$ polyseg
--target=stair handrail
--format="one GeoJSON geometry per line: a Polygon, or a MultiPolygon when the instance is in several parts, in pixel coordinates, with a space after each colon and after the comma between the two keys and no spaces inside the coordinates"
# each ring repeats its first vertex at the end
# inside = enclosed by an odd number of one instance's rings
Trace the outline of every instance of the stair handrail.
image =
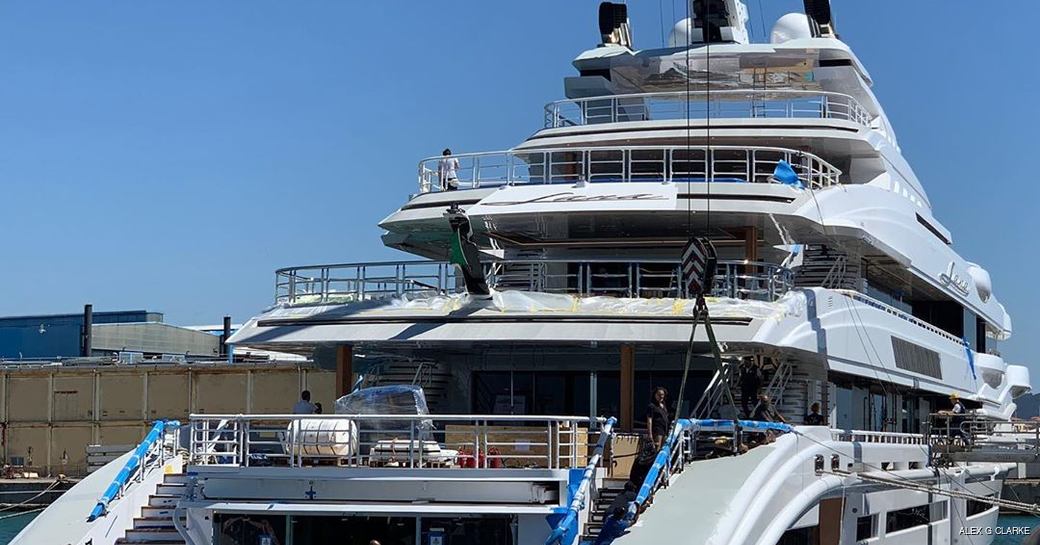
{"type": "Polygon", "coordinates": [[[571,524],[576,520],[578,513],[585,505],[585,498],[600,461],[607,442],[613,435],[612,430],[617,421],[616,417],[609,417],[600,430],[600,435],[592,457],[584,470],[583,477],[574,496],[567,510],[567,514],[552,531],[545,541],[545,545],[552,545],[556,543],[561,543],[563,538],[571,524]]]}
{"type": "Polygon", "coordinates": [[[694,416],[698,418],[709,418],[713,411],[721,404],[724,392],[722,388],[726,387],[733,377],[734,367],[730,362],[724,361],[722,369],[716,371],[701,397],[691,413],[694,416]]]}
{"type": "MultiPolygon", "coordinates": [[[[669,470],[673,449],[677,449],[677,454],[682,454],[681,446],[687,432],[704,429],[723,430],[734,430],[734,421],[717,419],[678,419],[667,440],[658,453],[634,501],[629,504],[628,510],[622,522],[623,527],[629,527],[642,508],[651,497],[655,490],[668,479],[670,474],[669,470]]],[[[741,430],[790,432],[794,428],[787,424],[746,420],[735,421],[741,430]]],[[[685,461],[681,455],[678,462],[682,465],[685,461]]]]}
{"type": "Polygon", "coordinates": [[[777,364],[769,383],[764,390],[767,396],[769,396],[774,406],[777,407],[781,404],[786,387],[793,371],[790,361],[781,358],[780,363],[777,364]]]}
{"type": "Polygon", "coordinates": [[[155,446],[158,450],[158,455],[154,457],[153,461],[163,462],[162,450],[165,446],[165,433],[180,428],[180,422],[175,420],[168,421],[158,420],[154,424],[150,431],[136,448],[133,453],[99,499],[86,520],[92,522],[107,513],[108,504],[119,496],[123,489],[137,473],[142,472],[150,466],[148,456],[155,446]]]}

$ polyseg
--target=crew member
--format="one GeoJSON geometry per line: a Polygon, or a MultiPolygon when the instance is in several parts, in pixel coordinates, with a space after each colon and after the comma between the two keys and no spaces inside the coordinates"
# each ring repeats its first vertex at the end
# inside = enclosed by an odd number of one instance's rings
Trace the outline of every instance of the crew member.
{"type": "Polygon", "coordinates": [[[442,153],[443,158],[439,161],[438,168],[438,173],[441,189],[445,191],[449,191],[458,189],[458,171],[460,167],[458,159],[453,157],[450,149],[446,148],[442,153]]]}
{"type": "Polygon", "coordinates": [[[753,415],[752,404],[758,395],[763,383],[763,377],[761,368],[756,358],[745,358],[738,371],[738,379],[741,395],[741,403],[745,419],[749,418],[753,415]]]}
{"type": "Polygon", "coordinates": [[[301,392],[301,398],[293,407],[293,414],[314,414],[318,407],[311,402],[311,394],[308,389],[301,392]]]}
{"type": "Polygon", "coordinates": [[[804,418],[805,425],[814,426],[821,426],[825,425],[825,419],[820,413],[820,409],[821,407],[819,402],[814,402],[810,407],[810,413],[804,418]]]}
{"type": "Polygon", "coordinates": [[[667,434],[670,423],[670,415],[667,406],[667,390],[662,387],[656,387],[653,392],[652,399],[647,408],[646,419],[647,427],[649,436],[658,450],[662,448],[665,436],[667,434]]]}

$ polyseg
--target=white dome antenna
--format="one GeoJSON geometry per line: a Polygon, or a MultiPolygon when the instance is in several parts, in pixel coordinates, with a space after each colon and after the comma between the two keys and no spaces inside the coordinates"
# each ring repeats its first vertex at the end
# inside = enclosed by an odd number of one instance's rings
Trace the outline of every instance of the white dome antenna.
{"type": "Polygon", "coordinates": [[[770,38],[770,43],[775,44],[780,44],[791,40],[808,38],[812,37],[811,25],[808,16],[802,13],[789,13],[782,16],[774,25],[771,31],[770,38]]]}

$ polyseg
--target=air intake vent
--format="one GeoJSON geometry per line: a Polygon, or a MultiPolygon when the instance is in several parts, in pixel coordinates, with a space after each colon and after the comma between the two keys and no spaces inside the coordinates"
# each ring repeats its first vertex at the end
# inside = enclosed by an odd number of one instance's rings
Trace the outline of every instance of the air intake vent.
{"type": "Polygon", "coordinates": [[[939,379],[942,379],[940,357],[939,353],[916,344],[896,337],[891,337],[894,356],[897,368],[939,379]]]}

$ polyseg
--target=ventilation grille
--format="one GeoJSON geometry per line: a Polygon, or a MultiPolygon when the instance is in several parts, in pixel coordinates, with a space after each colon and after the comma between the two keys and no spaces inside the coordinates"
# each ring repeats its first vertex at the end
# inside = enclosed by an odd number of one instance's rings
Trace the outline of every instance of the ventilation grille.
{"type": "Polygon", "coordinates": [[[901,369],[939,379],[942,378],[940,358],[939,353],[921,346],[896,337],[891,338],[896,366],[901,369]]]}

